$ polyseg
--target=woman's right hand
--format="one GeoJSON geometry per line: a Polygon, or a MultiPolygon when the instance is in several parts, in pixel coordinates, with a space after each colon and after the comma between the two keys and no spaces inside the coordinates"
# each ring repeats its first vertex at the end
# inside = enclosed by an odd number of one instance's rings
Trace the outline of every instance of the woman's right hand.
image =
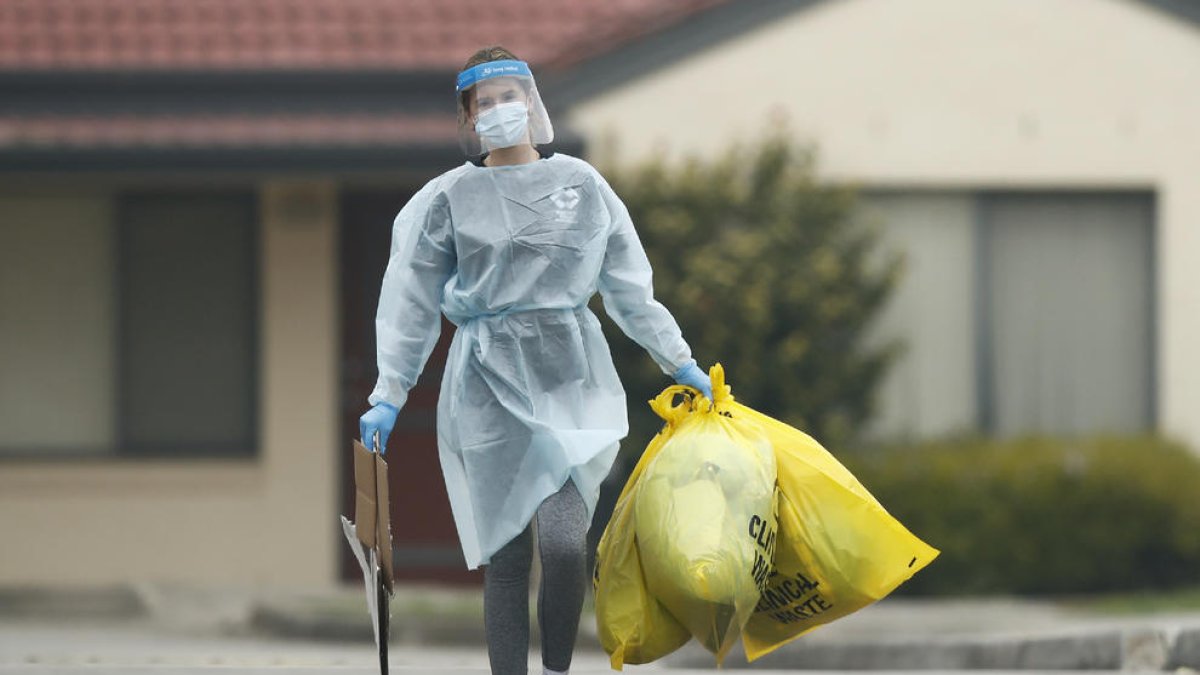
{"type": "Polygon", "coordinates": [[[396,421],[399,409],[386,402],[380,402],[360,417],[360,437],[362,442],[367,448],[378,452],[382,455],[386,453],[387,441],[396,421]],[[379,436],[379,449],[373,448],[376,432],[379,436]]]}

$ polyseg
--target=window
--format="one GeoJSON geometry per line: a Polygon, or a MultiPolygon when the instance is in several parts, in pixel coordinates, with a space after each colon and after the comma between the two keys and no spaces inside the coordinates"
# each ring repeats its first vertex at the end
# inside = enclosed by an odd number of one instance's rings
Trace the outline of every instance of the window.
{"type": "Polygon", "coordinates": [[[874,339],[903,339],[907,350],[886,376],[879,392],[879,411],[869,431],[877,437],[938,436],[976,430],[995,435],[1141,433],[1152,429],[1155,422],[1153,194],[1132,192],[1042,193],[895,192],[866,195],[863,201],[864,216],[882,224],[887,245],[906,254],[907,270],[875,325],[874,339]]]}
{"type": "Polygon", "coordinates": [[[251,194],[133,194],[118,196],[0,196],[0,453],[39,456],[62,455],[244,456],[254,454],[257,443],[256,405],[257,401],[258,231],[255,202],[251,194]]]}
{"type": "Polygon", "coordinates": [[[872,337],[886,342],[899,338],[903,343],[903,352],[886,374],[878,392],[878,409],[867,432],[877,437],[934,437],[974,430],[977,418],[975,351],[973,268],[973,227],[974,199],[969,193],[876,193],[863,196],[861,210],[870,223],[883,225],[883,248],[904,254],[904,271],[883,312],[876,318],[872,337]]]}
{"type": "Polygon", "coordinates": [[[1072,434],[1144,432],[1152,428],[1154,415],[1152,371],[1154,308],[1152,273],[1152,201],[1148,195],[1098,194],[997,194],[981,198],[980,265],[980,395],[983,430],[1005,436],[1026,433],[1072,434]]]}

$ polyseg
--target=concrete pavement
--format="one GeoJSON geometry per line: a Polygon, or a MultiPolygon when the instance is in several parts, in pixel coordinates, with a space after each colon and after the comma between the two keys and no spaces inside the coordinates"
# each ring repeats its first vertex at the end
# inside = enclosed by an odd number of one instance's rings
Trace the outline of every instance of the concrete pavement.
{"type": "MultiPolygon", "coordinates": [[[[970,669],[1004,670],[1009,669],[1163,670],[1200,669],[1200,611],[1130,615],[1089,612],[1050,602],[1002,598],[921,600],[890,598],[821,628],[749,665],[738,649],[726,661],[725,667],[827,670],[970,669]]],[[[398,596],[393,618],[393,639],[401,643],[483,644],[481,612],[471,608],[478,595],[456,599],[450,590],[421,598],[419,589],[409,589],[398,596]],[[458,607],[457,611],[427,611],[431,606],[458,607]]],[[[352,609],[339,617],[333,597],[323,602],[293,598],[267,599],[257,605],[251,623],[266,632],[312,637],[333,634],[370,640],[371,631],[360,599],[351,594],[343,603],[352,609]]],[[[661,663],[674,668],[712,668],[712,656],[693,642],[661,663]]],[[[580,649],[599,650],[594,618],[585,611],[580,637],[580,649]]]]}
{"type": "MultiPolygon", "coordinates": [[[[53,673],[112,668],[162,669],[213,668],[250,672],[254,669],[339,669],[371,671],[377,663],[362,589],[352,585],[303,593],[243,588],[187,588],[154,584],[110,589],[80,589],[74,592],[0,589],[0,674],[17,667],[53,673]]],[[[1081,611],[1053,603],[1006,599],[922,600],[890,598],[812,633],[749,665],[737,652],[726,661],[726,669],[889,670],[915,671],[929,669],[1049,670],[1068,669],[1176,671],[1200,670],[1200,612],[1123,615],[1081,611]]],[[[394,602],[391,664],[399,672],[486,672],[479,591],[402,586],[394,602]]],[[[609,672],[590,612],[584,612],[574,672],[609,672]]],[[[674,673],[711,669],[713,657],[693,643],[658,663],[628,671],[671,669],[674,673]]]]}
{"type": "MultiPolygon", "coordinates": [[[[726,662],[727,667],[774,668],[814,670],[1124,670],[1153,671],[1200,670],[1200,612],[1155,613],[1134,615],[1097,613],[1068,608],[1054,603],[1008,599],[922,600],[890,598],[813,632],[747,666],[741,650],[735,650],[726,662]]],[[[663,661],[674,667],[701,667],[711,663],[711,657],[693,642],[663,661]]]]}
{"type": "MultiPolygon", "coordinates": [[[[379,672],[373,645],[362,643],[345,644],[253,636],[210,635],[186,633],[145,620],[129,619],[106,621],[91,619],[49,622],[0,620],[0,675],[254,675],[334,673],[340,675],[374,675],[379,672]]],[[[481,645],[470,647],[435,647],[406,645],[392,650],[390,672],[412,674],[489,675],[485,653],[481,645]]],[[[583,648],[576,655],[571,672],[575,675],[603,675],[611,672],[604,654],[583,648]]],[[[673,669],[663,663],[625,668],[631,674],[656,672],[677,675],[698,675],[713,671],[705,668],[673,669]]],[[[536,650],[530,654],[530,673],[541,673],[536,650]]],[[[758,673],[784,673],[792,670],[754,670],[758,673]]],[[[896,671],[896,675],[916,675],[917,670],[896,671]]],[[[728,667],[726,673],[745,672],[736,667],[728,667]]],[[[822,671],[828,674],[846,675],[846,671],[822,671]]]]}
{"type": "MultiPolygon", "coordinates": [[[[326,642],[212,632],[183,631],[148,620],[86,621],[22,621],[0,620],[0,672],[59,673],[135,672],[139,673],[226,672],[347,672],[378,673],[378,658],[373,644],[326,642]]],[[[393,645],[389,659],[392,669],[401,672],[456,673],[487,672],[487,657],[481,646],[469,647],[406,646],[393,645]]],[[[577,658],[581,672],[608,670],[602,654],[583,652],[577,658]]],[[[530,665],[539,662],[536,653],[531,655],[530,665]]]]}

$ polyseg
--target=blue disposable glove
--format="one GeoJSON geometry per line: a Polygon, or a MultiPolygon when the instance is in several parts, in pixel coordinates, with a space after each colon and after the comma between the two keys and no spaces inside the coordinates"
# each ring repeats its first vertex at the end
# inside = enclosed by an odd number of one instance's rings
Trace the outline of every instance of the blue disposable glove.
{"type": "Polygon", "coordinates": [[[369,449],[378,451],[381,455],[386,453],[387,443],[388,438],[393,428],[400,409],[388,403],[382,401],[360,417],[360,437],[363,444],[369,449]],[[379,433],[379,449],[373,448],[375,433],[379,433]]]}
{"type": "Polygon", "coordinates": [[[673,376],[674,380],[679,384],[689,386],[698,390],[711,401],[713,400],[712,386],[710,378],[704,371],[700,369],[696,362],[692,360],[678,370],[673,376]]]}

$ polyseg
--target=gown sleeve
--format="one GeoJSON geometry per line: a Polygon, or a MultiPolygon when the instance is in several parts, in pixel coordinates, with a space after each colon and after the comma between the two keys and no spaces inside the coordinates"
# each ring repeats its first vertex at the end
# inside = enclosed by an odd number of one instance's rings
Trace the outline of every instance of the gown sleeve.
{"type": "Polygon", "coordinates": [[[624,333],[641,346],[667,375],[672,375],[692,359],[690,346],[683,339],[680,328],[672,315],[653,295],[651,266],[629,215],[627,208],[603,178],[596,174],[598,184],[611,219],[606,251],[601,268],[598,286],[606,311],[624,333]]]}
{"type": "Polygon", "coordinates": [[[437,179],[417,193],[399,213],[394,222],[391,252],[382,285],[376,318],[378,381],[368,400],[372,406],[384,401],[401,409],[437,342],[441,331],[441,304],[444,286],[455,270],[456,262],[448,202],[444,194],[436,190],[437,179]]]}

